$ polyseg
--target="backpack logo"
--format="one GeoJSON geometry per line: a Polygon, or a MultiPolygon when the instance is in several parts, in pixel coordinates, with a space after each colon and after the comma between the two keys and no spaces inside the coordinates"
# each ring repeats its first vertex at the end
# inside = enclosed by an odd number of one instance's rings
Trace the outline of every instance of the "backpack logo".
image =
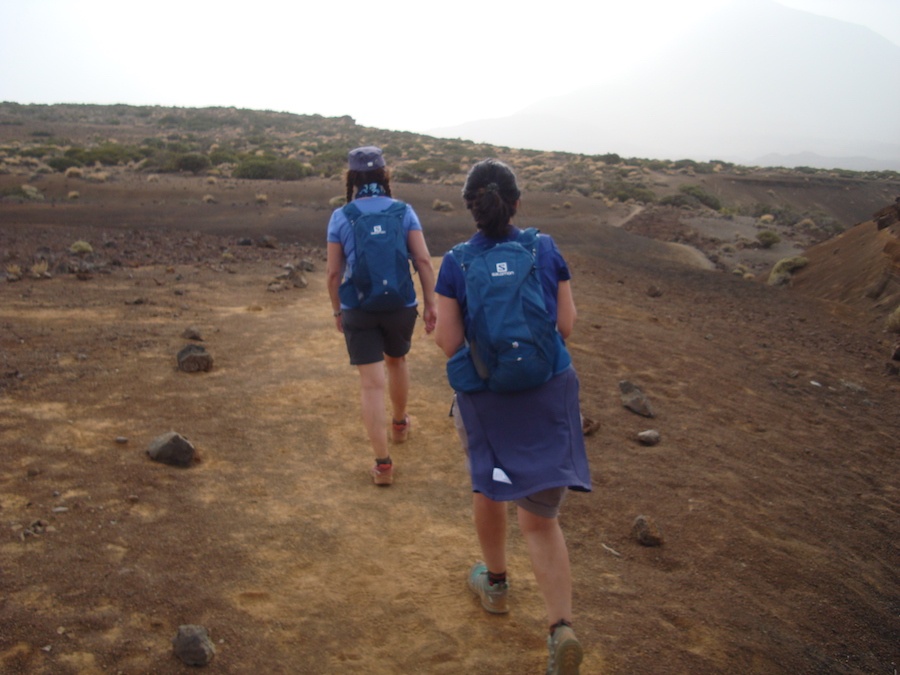
{"type": "Polygon", "coordinates": [[[496,265],[496,271],[491,275],[495,277],[499,276],[503,276],[514,275],[516,272],[508,270],[508,266],[507,262],[498,262],[496,265]]]}
{"type": "Polygon", "coordinates": [[[407,207],[403,202],[395,201],[385,211],[364,213],[352,202],[343,207],[344,214],[349,222],[353,235],[355,250],[355,259],[339,289],[340,300],[345,306],[371,311],[388,311],[400,309],[415,301],[415,292],[410,270],[409,253],[406,241],[406,232],[403,225],[407,207]]]}

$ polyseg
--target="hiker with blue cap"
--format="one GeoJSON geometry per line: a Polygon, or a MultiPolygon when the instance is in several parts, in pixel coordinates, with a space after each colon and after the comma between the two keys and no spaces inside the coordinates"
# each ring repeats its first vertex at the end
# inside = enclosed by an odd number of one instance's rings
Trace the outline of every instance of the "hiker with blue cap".
{"type": "Polygon", "coordinates": [[[362,419],[376,459],[369,472],[375,485],[392,485],[394,477],[394,466],[388,443],[385,393],[387,389],[392,416],[390,435],[394,443],[406,442],[412,423],[407,409],[410,379],[406,360],[419,310],[410,264],[418,272],[423,298],[422,315],[427,333],[432,333],[435,325],[434,271],[420,222],[412,206],[392,198],[389,173],[380,147],[366,146],[350,150],[346,178],[346,204],[332,213],[327,229],[327,284],[336,327],[344,336],[351,364],[357,366],[360,377],[362,419]]]}

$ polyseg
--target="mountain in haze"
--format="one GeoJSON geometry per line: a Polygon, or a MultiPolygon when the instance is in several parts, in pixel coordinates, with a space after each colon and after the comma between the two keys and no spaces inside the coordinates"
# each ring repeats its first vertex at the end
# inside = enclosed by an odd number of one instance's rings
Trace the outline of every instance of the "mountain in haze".
{"type": "Polygon", "coordinates": [[[594,154],[613,152],[623,156],[663,159],[727,160],[738,163],[866,170],[900,169],[900,47],[867,28],[785,7],[770,0],[743,0],[708,16],[650,63],[644,64],[612,81],[541,101],[509,117],[476,121],[431,131],[432,135],[467,139],[512,147],[594,154]]]}

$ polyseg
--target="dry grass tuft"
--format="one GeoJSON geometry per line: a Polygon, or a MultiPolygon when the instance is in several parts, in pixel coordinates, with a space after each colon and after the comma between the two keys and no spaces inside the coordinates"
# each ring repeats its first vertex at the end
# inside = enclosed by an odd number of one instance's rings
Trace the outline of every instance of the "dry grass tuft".
{"type": "Polygon", "coordinates": [[[896,333],[900,333],[900,306],[898,306],[887,318],[885,326],[888,332],[896,333]]]}

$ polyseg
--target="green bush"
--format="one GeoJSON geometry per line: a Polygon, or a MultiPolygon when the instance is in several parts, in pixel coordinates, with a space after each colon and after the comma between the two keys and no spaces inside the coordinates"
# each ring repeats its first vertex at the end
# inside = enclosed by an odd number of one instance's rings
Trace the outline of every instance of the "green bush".
{"type": "Polygon", "coordinates": [[[274,158],[265,155],[264,157],[252,157],[241,160],[233,172],[234,178],[239,178],[259,180],[263,179],[292,181],[304,178],[312,174],[311,169],[298,160],[274,158]]]}
{"type": "Polygon", "coordinates": [[[764,230],[757,234],[756,238],[762,248],[768,249],[775,245],[781,241],[780,237],[776,232],[769,230],[764,230]]]}
{"type": "Polygon", "coordinates": [[[716,211],[720,210],[722,207],[721,201],[716,197],[706,192],[702,187],[695,185],[682,185],[679,189],[681,193],[694,197],[698,201],[702,204],[716,211]]]}
{"type": "Polygon", "coordinates": [[[793,272],[806,266],[809,262],[807,258],[800,256],[786,258],[778,261],[771,271],[767,283],[773,286],[785,285],[789,283],[793,272]]]}
{"type": "Polygon", "coordinates": [[[186,153],[175,158],[175,165],[179,171],[188,171],[195,174],[199,173],[208,169],[211,165],[209,157],[200,153],[186,153]]]}
{"type": "Polygon", "coordinates": [[[683,194],[678,194],[674,195],[669,195],[664,197],[659,200],[659,205],[678,207],[695,207],[699,205],[699,201],[695,198],[689,195],[683,194]]]}
{"type": "Polygon", "coordinates": [[[209,153],[209,160],[213,166],[217,166],[228,163],[229,164],[237,163],[239,159],[237,153],[231,150],[223,148],[218,148],[209,153]]]}
{"type": "Polygon", "coordinates": [[[654,193],[649,189],[641,185],[623,182],[612,185],[609,191],[613,198],[621,202],[625,202],[629,200],[646,203],[655,203],[656,197],[654,193]]]}
{"type": "Polygon", "coordinates": [[[61,156],[48,158],[46,164],[56,171],[63,172],[72,167],[79,167],[83,166],[79,161],[71,157],[61,156]]]}

